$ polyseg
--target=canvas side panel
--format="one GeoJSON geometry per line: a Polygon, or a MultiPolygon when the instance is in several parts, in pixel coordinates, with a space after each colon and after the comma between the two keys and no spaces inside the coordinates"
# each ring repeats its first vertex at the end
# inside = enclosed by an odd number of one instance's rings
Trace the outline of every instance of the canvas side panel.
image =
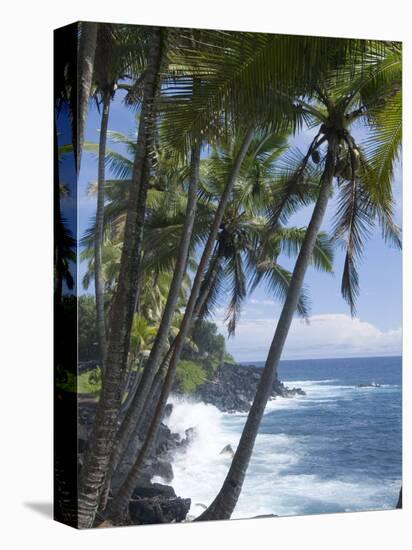
{"type": "Polygon", "coordinates": [[[76,392],[78,343],[77,333],[78,321],[78,285],[77,279],[78,245],[77,223],[78,183],[76,163],[77,141],[77,52],[78,24],[76,23],[54,31],[54,232],[54,519],[77,528],[77,396],[76,392]]]}

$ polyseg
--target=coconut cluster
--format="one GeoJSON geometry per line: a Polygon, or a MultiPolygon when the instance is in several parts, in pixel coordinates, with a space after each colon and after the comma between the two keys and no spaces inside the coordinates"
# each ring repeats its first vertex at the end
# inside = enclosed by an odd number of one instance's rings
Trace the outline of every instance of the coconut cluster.
{"type": "Polygon", "coordinates": [[[339,177],[347,180],[351,180],[356,173],[360,170],[361,164],[361,156],[359,148],[355,145],[352,145],[350,149],[345,143],[345,145],[341,143],[339,146],[338,155],[335,168],[334,175],[335,177],[339,177]]]}

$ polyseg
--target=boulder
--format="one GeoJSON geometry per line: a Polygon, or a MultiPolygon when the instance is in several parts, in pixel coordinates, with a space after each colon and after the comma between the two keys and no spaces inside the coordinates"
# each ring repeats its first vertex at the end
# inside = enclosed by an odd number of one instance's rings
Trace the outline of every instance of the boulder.
{"type": "Polygon", "coordinates": [[[180,441],[180,437],[176,434],[172,434],[171,430],[165,425],[166,424],[161,423],[158,429],[157,434],[155,452],[156,455],[159,455],[168,451],[176,449],[179,445],[180,441]]]}
{"type": "Polygon", "coordinates": [[[179,497],[173,498],[154,497],[154,498],[131,499],[129,503],[129,510],[131,522],[135,524],[147,524],[172,523],[181,522],[185,520],[191,504],[191,499],[184,499],[179,497]]]}
{"type": "Polygon", "coordinates": [[[219,454],[222,455],[227,455],[233,458],[234,454],[234,451],[231,445],[229,444],[223,448],[219,454]]]}
{"type": "Polygon", "coordinates": [[[165,407],[164,414],[164,418],[169,418],[172,413],[173,409],[173,405],[172,403],[168,403],[165,407]]]}
{"type": "Polygon", "coordinates": [[[153,475],[161,477],[166,483],[170,483],[173,480],[174,476],[173,468],[171,463],[163,460],[158,460],[153,462],[151,470],[153,475]]]}
{"type": "Polygon", "coordinates": [[[172,486],[155,483],[149,483],[151,484],[136,487],[132,495],[132,499],[145,498],[161,497],[166,498],[175,498],[176,494],[172,486]]]}
{"type": "Polygon", "coordinates": [[[180,441],[179,446],[180,447],[184,449],[193,441],[196,436],[196,431],[195,427],[191,427],[185,430],[185,437],[180,441]]]}

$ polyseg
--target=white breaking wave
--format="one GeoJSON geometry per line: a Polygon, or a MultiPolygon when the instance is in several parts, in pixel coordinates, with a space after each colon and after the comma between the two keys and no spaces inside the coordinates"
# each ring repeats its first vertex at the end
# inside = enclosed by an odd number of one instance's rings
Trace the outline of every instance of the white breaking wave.
{"type": "MultiPolygon", "coordinates": [[[[281,516],[334,511],[350,511],[372,509],[380,502],[381,508],[392,507],[388,494],[395,496],[400,484],[391,482],[376,483],[370,480],[360,484],[358,480],[325,480],[320,475],[291,474],[287,469],[304,461],[309,449],[310,437],[295,437],[285,434],[264,434],[258,435],[248,473],[233,518],[244,518],[268,514],[275,514],[281,516]]],[[[170,429],[184,437],[187,428],[195,428],[195,437],[185,452],[177,451],[173,459],[174,479],[172,484],[177,494],[183,497],[190,497],[192,501],[189,517],[196,517],[210,504],[221,487],[231,463],[231,456],[220,453],[228,443],[235,451],[247,415],[222,413],[214,406],[181,398],[173,397],[170,401],[173,405],[172,415],[165,421],[170,429]]],[[[340,399],[350,398],[357,389],[352,386],[325,386],[324,381],[292,381],[287,386],[297,385],[309,393],[305,396],[297,396],[293,398],[279,398],[269,401],[265,414],[272,413],[277,409],[296,408],[314,401],[320,404],[334,400],[338,395],[340,399]]]]}
{"type": "MultiPolygon", "coordinates": [[[[189,515],[197,516],[210,504],[222,485],[231,462],[230,455],[220,454],[223,448],[229,444],[236,449],[247,414],[223,414],[215,406],[174,397],[170,401],[173,405],[172,415],[165,421],[171,430],[184,438],[187,427],[195,428],[195,438],[185,452],[176,452],[173,462],[174,475],[173,486],[177,494],[185,497],[190,496],[192,503],[189,515]]],[[[233,517],[247,517],[264,514],[273,513],[273,506],[268,500],[265,488],[270,480],[279,479],[282,470],[296,463],[300,458],[299,444],[296,439],[284,434],[259,434],[256,443],[249,470],[252,474],[247,476],[242,493],[233,517]]],[[[278,407],[295,406],[298,400],[278,398],[269,402],[266,413],[278,407]]]]}

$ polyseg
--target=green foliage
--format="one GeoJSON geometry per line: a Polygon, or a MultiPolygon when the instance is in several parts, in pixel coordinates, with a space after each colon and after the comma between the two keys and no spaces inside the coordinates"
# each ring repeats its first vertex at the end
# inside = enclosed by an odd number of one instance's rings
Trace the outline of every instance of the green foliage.
{"type": "Polygon", "coordinates": [[[174,78],[173,86],[165,87],[163,103],[164,114],[163,119],[166,130],[166,143],[188,150],[193,138],[201,133],[211,141],[224,135],[234,127],[238,128],[252,120],[268,122],[278,128],[296,128],[299,124],[292,102],[282,94],[276,93],[281,82],[284,90],[291,90],[298,94],[311,93],[315,84],[324,77],[329,68],[336,67],[347,60],[353,50],[364,49],[366,41],[326,38],[304,37],[260,33],[238,32],[231,33],[212,30],[188,30],[186,34],[180,28],[177,43],[168,53],[174,78]],[[202,86],[195,90],[193,82],[196,76],[203,79],[202,86]]]}
{"type": "Polygon", "coordinates": [[[202,366],[192,361],[187,360],[183,360],[178,363],[176,371],[176,382],[179,389],[181,391],[184,393],[193,393],[196,389],[205,379],[205,374],[202,366]]]}
{"type": "Polygon", "coordinates": [[[229,352],[225,351],[224,358],[224,363],[225,363],[229,364],[234,365],[236,362],[234,358],[229,352]]]}
{"type": "Polygon", "coordinates": [[[193,329],[191,335],[192,339],[196,345],[200,356],[205,357],[211,356],[221,361],[222,361],[225,351],[225,338],[217,332],[217,327],[214,323],[204,320],[198,320],[193,329]]]}
{"type": "Polygon", "coordinates": [[[78,336],[78,346],[79,360],[81,361],[98,360],[99,352],[98,354],[96,323],[96,309],[94,297],[89,295],[79,296],[78,303],[78,321],[79,325],[78,336]]]}
{"type": "Polygon", "coordinates": [[[209,379],[213,378],[214,374],[216,370],[222,363],[222,359],[218,358],[217,357],[212,355],[209,355],[201,359],[201,363],[203,371],[205,375],[205,378],[209,379]]]}
{"type": "Polygon", "coordinates": [[[102,372],[100,368],[96,368],[89,372],[89,374],[88,381],[89,385],[94,386],[98,388],[100,388],[102,383],[102,372]]]}
{"type": "Polygon", "coordinates": [[[99,368],[82,373],[78,375],[68,372],[66,374],[66,381],[57,383],[58,387],[68,392],[75,392],[79,394],[92,394],[99,395],[101,388],[101,373],[99,368]]]}
{"type": "Polygon", "coordinates": [[[135,314],[133,320],[130,338],[130,348],[133,353],[140,353],[144,354],[150,350],[149,342],[151,343],[156,334],[156,327],[150,325],[147,319],[140,315],[135,314]]]}
{"type": "Polygon", "coordinates": [[[215,371],[227,358],[234,363],[233,358],[226,352],[225,345],[225,339],[217,330],[217,326],[213,323],[208,321],[199,319],[191,332],[190,337],[186,343],[182,355],[182,359],[179,363],[177,368],[176,381],[177,388],[184,393],[193,393],[200,384],[209,379],[213,378],[215,371]]]}

